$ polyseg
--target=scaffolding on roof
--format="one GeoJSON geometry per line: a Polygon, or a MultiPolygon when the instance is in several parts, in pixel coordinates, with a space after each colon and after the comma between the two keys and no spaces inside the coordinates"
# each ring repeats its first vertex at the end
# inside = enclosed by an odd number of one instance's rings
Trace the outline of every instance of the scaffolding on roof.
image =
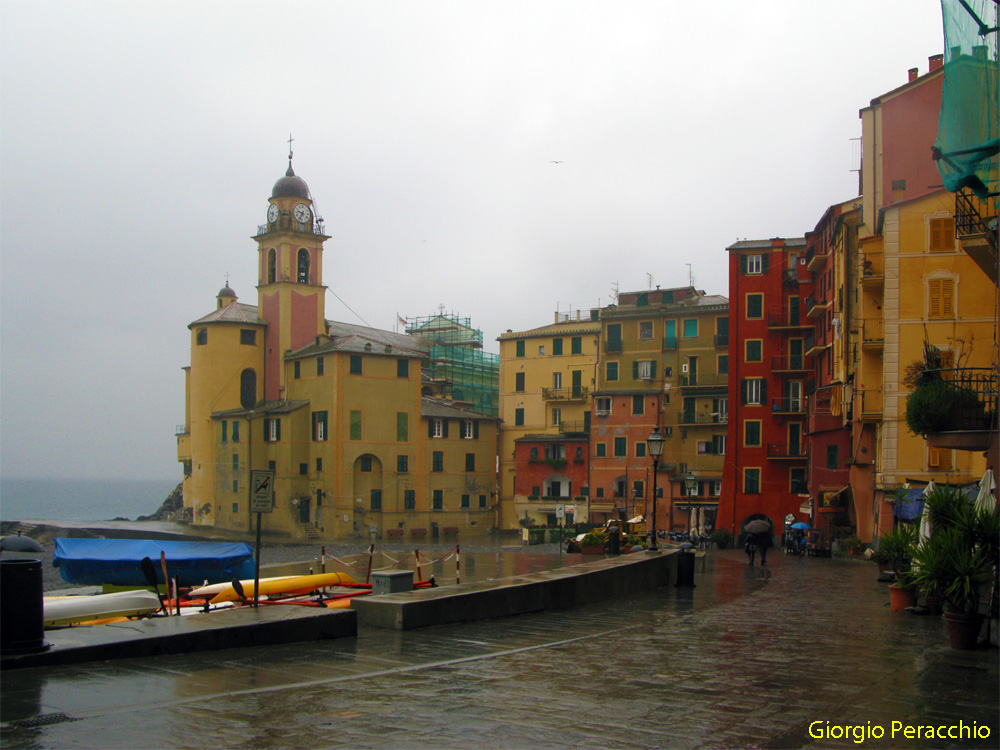
{"type": "Polygon", "coordinates": [[[429,345],[426,375],[436,386],[440,395],[451,400],[470,404],[473,410],[494,416],[499,415],[499,355],[482,351],[483,334],[481,330],[472,328],[471,319],[443,313],[406,319],[406,333],[428,339],[429,345]]]}

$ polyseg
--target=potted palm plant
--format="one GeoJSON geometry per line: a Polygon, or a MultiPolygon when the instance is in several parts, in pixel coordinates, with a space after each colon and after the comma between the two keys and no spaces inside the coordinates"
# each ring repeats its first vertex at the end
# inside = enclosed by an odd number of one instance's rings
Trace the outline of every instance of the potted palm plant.
{"type": "Polygon", "coordinates": [[[902,611],[916,603],[916,588],[909,579],[910,561],[916,536],[916,529],[909,524],[901,523],[893,530],[882,534],[879,539],[879,549],[888,557],[895,583],[889,585],[890,601],[890,610],[895,611],[902,611]]]}
{"type": "Polygon", "coordinates": [[[995,511],[975,509],[971,501],[957,488],[941,487],[931,492],[926,499],[928,513],[932,526],[931,536],[915,547],[913,571],[909,575],[913,582],[939,595],[943,602],[950,643],[953,648],[968,649],[976,646],[983,617],[979,610],[983,592],[992,579],[998,560],[998,537],[1000,533],[1000,518],[995,511]]]}

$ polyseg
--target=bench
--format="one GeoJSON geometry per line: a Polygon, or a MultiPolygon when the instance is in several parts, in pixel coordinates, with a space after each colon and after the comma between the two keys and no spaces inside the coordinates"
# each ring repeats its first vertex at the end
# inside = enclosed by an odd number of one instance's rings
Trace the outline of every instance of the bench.
{"type": "Polygon", "coordinates": [[[404,533],[404,529],[396,528],[392,529],[388,529],[386,532],[386,535],[389,540],[402,540],[404,533]]]}
{"type": "Polygon", "coordinates": [[[459,530],[458,527],[443,527],[442,531],[445,538],[457,538],[459,530]]]}
{"type": "Polygon", "coordinates": [[[412,528],[410,531],[411,539],[416,540],[422,540],[426,538],[427,532],[427,528],[412,528]]]}

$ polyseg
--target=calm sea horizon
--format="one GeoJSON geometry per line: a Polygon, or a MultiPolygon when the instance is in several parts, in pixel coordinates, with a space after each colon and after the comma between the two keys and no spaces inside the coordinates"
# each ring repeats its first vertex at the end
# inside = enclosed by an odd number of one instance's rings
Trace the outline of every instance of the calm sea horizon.
{"type": "Polygon", "coordinates": [[[97,521],[125,518],[130,520],[155,513],[180,480],[88,479],[57,479],[6,477],[0,478],[0,519],[7,521],[30,519],[41,519],[61,521],[97,521]]]}

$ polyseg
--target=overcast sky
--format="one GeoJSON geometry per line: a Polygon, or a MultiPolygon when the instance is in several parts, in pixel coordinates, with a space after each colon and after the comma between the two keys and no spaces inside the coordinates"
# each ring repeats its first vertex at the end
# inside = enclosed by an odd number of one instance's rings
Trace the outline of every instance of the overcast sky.
{"type": "Polygon", "coordinates": [[[615,289],[686,285],[690,268],[696,286],[711,294],[728,294],[725,247],[737,239],[803,235],[829,206],[857,195],[859,108],[907,81],[907,71],[943,50],[940,10],[937,0],[644,2],[606,1],[190,2],[4,0],[0,5],[0,221],[2,304],[2,471],[5,476],[181,478],[173,429],[184,420],[183,368],[190,360],[188,323],[211,311],[226,277],[242,301],[256,304],[256,231],[274,183],[286,170],[289,132],[293,135],[294,171],[306,180],[329,232],[324,264],[328,318],[392,329],[396,318],[446,311],[470,317],[494,352],[499,333],[549,324],[555,312],[607,305],[615,289]]]}

